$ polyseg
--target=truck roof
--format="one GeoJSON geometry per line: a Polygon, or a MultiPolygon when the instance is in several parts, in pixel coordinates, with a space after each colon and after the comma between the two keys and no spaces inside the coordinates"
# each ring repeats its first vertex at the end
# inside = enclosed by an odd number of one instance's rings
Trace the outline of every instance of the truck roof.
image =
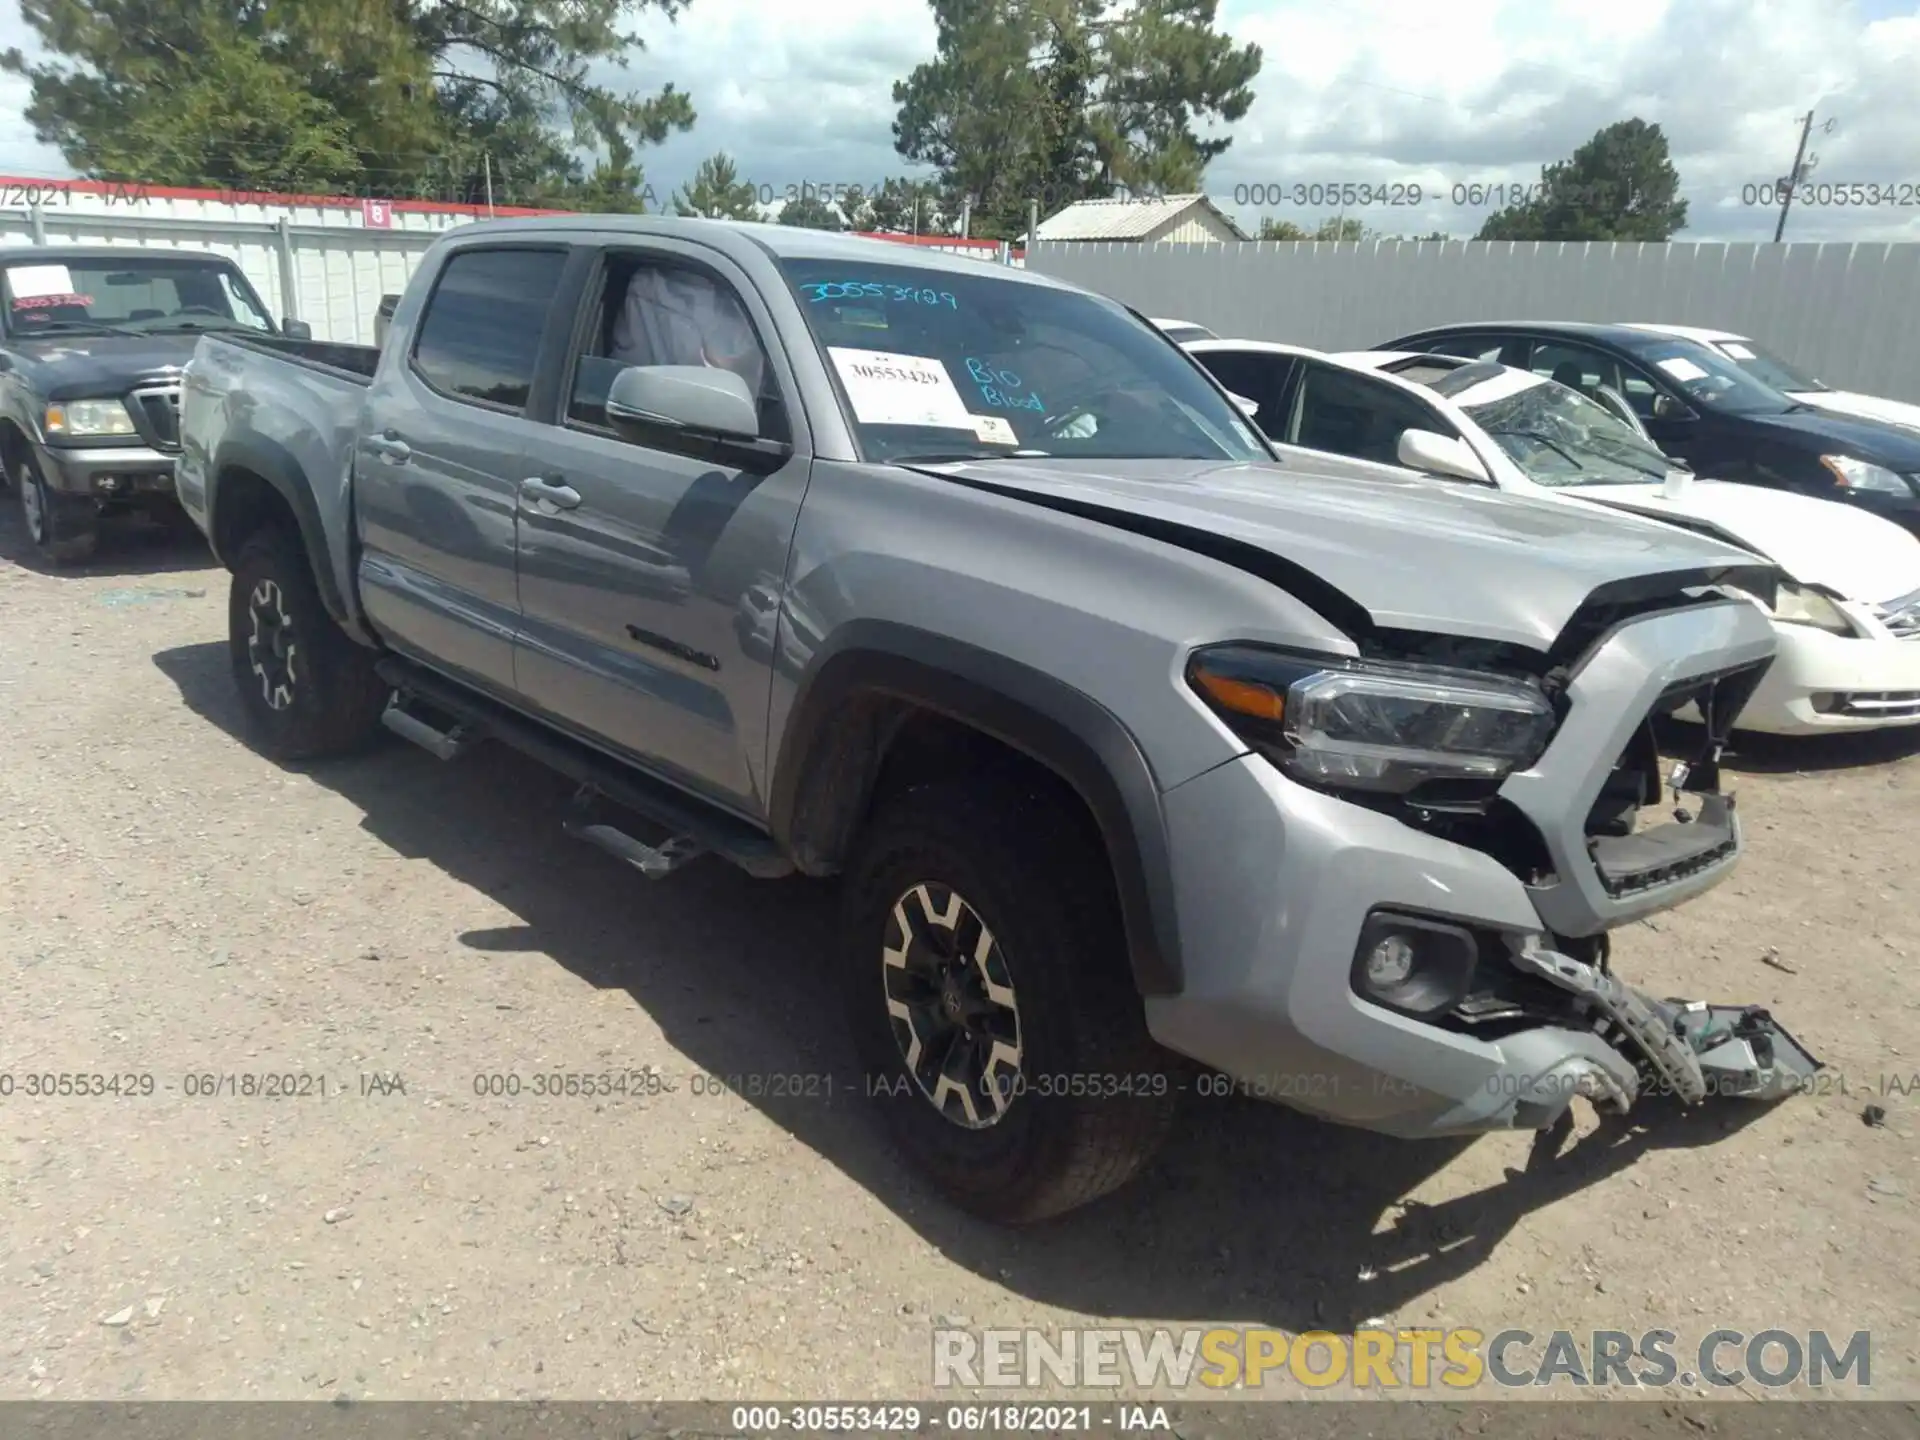
{"type": "Polygon", "coordinates": [[[609,232],[694,240],[736,255],[748,246],[779,259],[843,259],[851,263],[901,266],[955,274],[978,274],[984,267],[1009,280],[1070,290],[1081,289],[1030,271],[922,246],[774,223],[656,215],[571,214],[555,216],[484,220],[446,230],[443,235],[466,237],[478,234],[544,234],[585,231],[603,235],[609,232]]]}
{"type": "Polygon", "coordinates": [[[49,244],[0,246],[0,266],[32,261],[44,261],[53,256],[77,260],[119,259],[132,255],[217,265],[233,266],[235,262],[224,254],[137,244],[49,244]]]}

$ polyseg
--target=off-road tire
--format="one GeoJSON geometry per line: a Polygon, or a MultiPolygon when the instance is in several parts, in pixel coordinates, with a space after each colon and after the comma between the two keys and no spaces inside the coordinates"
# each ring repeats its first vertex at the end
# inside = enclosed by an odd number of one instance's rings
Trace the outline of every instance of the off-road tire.
{"type": "Polygon", "coordinates": [[[18,465],[12,468],[11,478],[16,491],[23,531],[38,554],[51,564],[64,567],[80,564],[92,558],[97,549],[98,533],[94,517],[89,515],[83,520],[74,517],[71,507],[59,507],[31,449],[21,449],[18,465]]]}
{"type": "Polygon", "coordinates": [[[290,761],[321,758],[353,752],[375,735],[390,689],[374,672],[376,653],[347,637],[323,606],[303,547],[281,529],[266,529],[246,540],[235,559],[229,595],[229,645],[232,673],[257,747],[272,759],[290,761]],[[274,655],[271,634],[284,633],[284,654],[274,655]]]}
{"type": "Polygon", "coordinates": [[[959,779],[910,788],[882,801],[859,841],[845,873],[839,965],[843,1003],[871,1096],[898,1146],[955,1204],[978,1216],[1007,1225],[1033,1224],[1071,1211],[1123,1186],[1150,1160],[1166,1137],[1178,1099],[1179,1061],[1152,1041],[1130,970],[1113,882],[1100,845],[1061,799],[1007,780],[959,779]],[[925,883],[959,896],[996,940],[1016,999],[1022,1085],[996,1123],[977,1129],[947,1118],[910,1074],[889,1008],[884,952],[899,941],[894,906],[925,883]]]}

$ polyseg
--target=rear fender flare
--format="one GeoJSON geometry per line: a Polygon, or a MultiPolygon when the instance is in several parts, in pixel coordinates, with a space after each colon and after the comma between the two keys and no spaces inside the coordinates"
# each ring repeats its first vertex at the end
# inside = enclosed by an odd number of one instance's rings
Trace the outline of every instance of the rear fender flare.
{"type": "Polygon", "coordinates": [[[303,548],[324,606],[336,623],[355,635],[359,629],[336,580],[324,527],[313,488],[299,464],[287,450],[271,440],[256,436],[222,445],[211,468],[215,479],[208,492],[208,532],[217,558],[230,570],[236,557],[222,550],[217,539],[221,532],[220,502],[228,480],[237,472],[250,472],[267,482],[294,516],[303,548]]]}
{"type": "Polygon", "coordinates": [[[1051,770],[1086,803],[1109,855],[1134,977],[1142,996],[1178,995],[1183,983],[1179,927],[1159,787],[1140,745],[1117,717],[1093,698],[1054,677],[1001,655],[914,627],[872,620],[847,623],[817,653],[800,685],[781,739],[771,785],[769,813],[771,831],[804,871],[829,874],[841,865],[879,778],[889,736],[873,726],[849,725],[849,717],[871,713],[873,699],[890,699],[925,708],[997,740],[1051,770]]]}

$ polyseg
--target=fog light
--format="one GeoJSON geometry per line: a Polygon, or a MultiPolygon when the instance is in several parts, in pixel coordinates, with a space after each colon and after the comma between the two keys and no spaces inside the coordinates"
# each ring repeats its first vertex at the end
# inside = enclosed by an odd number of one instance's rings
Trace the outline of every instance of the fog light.
{"type": "Polygon", "coordinates": [[[100,491],[110,494],[117,493],[122,486],[121,476],[109,474],[100,476],[96,479],[96,486],[100,491]]]}
{"type": "Polygon", "coordinates": [[[1365,967],[1368,986],[1377,991],[1388,991],[1403,984],[1411,975],[1415,959],[1414,945],[1403,934],[1391,934],[1377,942],[1367,956],[1365,967]]]}
{"type": "Polygon", "coordinates": [[[1810,704],[1815,713],[1826,714],[1834,713],[1842,708],[1843,696],[1832,692],[1814,692],[1810,698],[1810,704]]]}
{"type": "Polygon", "coordinates": [[[1439,1013],[1458,1003],[1471,989],[1481,946],[1473,931],[1435,918],[1384,911],[1371,913],[1362,928],[1353,961],[1351,985],[1363,1000],[1411,1015],[1424,1017],[1439,1013]]]}

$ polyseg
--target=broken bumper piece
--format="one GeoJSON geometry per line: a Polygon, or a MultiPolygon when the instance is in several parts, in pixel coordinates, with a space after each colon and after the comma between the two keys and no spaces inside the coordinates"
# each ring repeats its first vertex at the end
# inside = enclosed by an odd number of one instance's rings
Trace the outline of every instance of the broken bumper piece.
{"type": "Polygon", "coordinates": [[[1578,1092],[1623,1113],[1648,1088],[1668,1091],[1690,1106],[1713,1094],[1772,1102],[1805,1090],[1823,1066],[1761,1007],[1712,1005],[1702,1001],[1656,1000],[1595,967],[1533,943],[1512,953],[1515,964],[1577,995],[1595,1015],[1617,1050],[1634,1061],[1644,1080],[1633,1094],[1595,1068],[1578,1092]]]}

